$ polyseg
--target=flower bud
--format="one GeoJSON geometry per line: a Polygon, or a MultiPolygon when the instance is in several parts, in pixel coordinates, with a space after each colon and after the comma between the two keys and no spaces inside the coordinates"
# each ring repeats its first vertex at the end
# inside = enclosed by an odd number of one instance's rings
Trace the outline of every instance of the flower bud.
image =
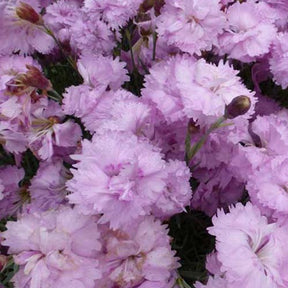
{"type": "Polygon", "coordinates": [[[33,24],[38,25],[43,25],[43,20],[40,14],[37,13],[29,4],[22,2],[20,2],[20,4],[16,9],[16,14],[20,19],[25,20],[33,24]]]}
{"type": "Polygon", "coordinates": [[[244,114],[247,113],[251,106],[251,101],[249,97],[244,95],[242,95],[234,98],[225,108],[225,112],[224,117],[227,119],[232,119],[244,114]]]}

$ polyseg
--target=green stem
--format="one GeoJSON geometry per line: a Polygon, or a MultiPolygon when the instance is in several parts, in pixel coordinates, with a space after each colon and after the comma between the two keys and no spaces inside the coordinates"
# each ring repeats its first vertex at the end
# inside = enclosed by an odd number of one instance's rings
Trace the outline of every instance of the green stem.
{"type": "Polygon", "coordinates": [[[129,47],[131,58],[133,69],[133,71],[137,70],[136,68],[135,61],[134,57],[132,44],[131,35],[128,29],[125,30],[125,34],[126,36],[128,41],[129,47]]]}
{"type": "Polygon", "coordinates": [[[192,159],[195,155],[202,147],[205,143],[210,134],[215,130],[222,126],[223,122],[227,120],[224,116],[221,116],[216,122],[212,124],[202,137],[201,137],[199,141],[197,142],[191,147],[191,137],[189,131],[187,131],[186,140],[185,139],[186,155],[186,162],[190,167],[190,163],[192,159]]]}
{"type": "Polygon", "coordinates": [[[154,30],[153,35],[153,49],[152,60],[155,61],[156,57],[156,47],[158,36],[157,38],[157,34],[154,30]]]}
{"type": "Polygon", "coordinates": [[[62,104],[62,102],[63,96],[59,94],[56,90],[52,89],[47,92],[49,92],[48,94],[49,98],[50,98],[61,104],[62,104]]]}
{"type": "Polygon", "coordinates": [[[47,26],[43,25],[44,31],[46,33],[53,38],[53,39],[63,55],[66,59],[67,61],[70,65],[76,72],[80,78],[81,79],[83,80],[82,76],[79,72],[77,66],[75,62],[70,56],[66,54],[61,42],[59,40],[54,34],[52,30],[50,30],[47,26]]]}

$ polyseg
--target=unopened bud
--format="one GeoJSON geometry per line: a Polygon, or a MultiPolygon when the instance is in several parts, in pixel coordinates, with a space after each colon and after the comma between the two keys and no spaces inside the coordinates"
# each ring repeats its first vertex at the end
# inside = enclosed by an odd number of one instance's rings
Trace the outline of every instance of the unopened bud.
{"type": "Polygon", "coordinates": [[[247,113],[251,106],[251,101],[249,97],[244,95],[242,95],[234,98],[225,108],[225,112],[224,117],[227,119],[232,119],[244,114],[247,113]]]}
{"type": "Polygon", "coordinates": [[[33,7],[32,8],[29,4],[22,2],[20,2],[20,4],[16,9],[16,14],[20,19],[25,20],[33,24],[38,25],[43,25],[43,20],[40,14],[39,14],[35,11],[33,7]]]}

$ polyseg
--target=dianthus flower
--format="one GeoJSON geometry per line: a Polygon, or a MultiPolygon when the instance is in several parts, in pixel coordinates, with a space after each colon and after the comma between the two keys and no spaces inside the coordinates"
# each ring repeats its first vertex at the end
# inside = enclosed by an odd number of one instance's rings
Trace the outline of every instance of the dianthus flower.
{"type": "Polygon", "coordinates": [[[175,269],[179,267],[178,258],[174,257],[175,252],[171,250],[170,242],[170,238],[167,234],[167,226],[150,216],[148,216],[139,222],[136,222],[120,230],[112,231],[103,229],[103,247],[104,255],[100,263],[104,268],[104,275],[96,287],[105,287],[110,288],[114,287],[137,288],[155,287],[166,288],[172,288],[175,283],[175,269]]]}
{"type": "Polygon", "coordinates": [[[84,7],[91,13],[98,13],[103,21],[105,21],[108,25],[110,27],[114,29],[118,29],[119,27],[123,26],[127,23],[129,19],[135,16],[139,7],[143,0],[125,0],[127,1],[119,0],[84,0],[84,7]]]}
{"type": "Polygon", "coordinates": [[[254,93],[250,92],[241,82],[239,77],[237,76],[238,72],[228,65],[221,62],[217,66],[213,64],[208,64],[202,59],[196,61],[194,58],[185,56],[177,56],[165,61],[161,62],[150,69],[150,74],[145,77],[145,87],[142,91],[143,99],[154,105],[157,109],[169,123],[187,118],[191,118],[200,125],[212,124],[218,118],[223,116],[225,108],[234,98],[240,95],[245,95],[249,97],[251,102],[251,107],[247,114],[240,117],[249,118],[253,113],[255,102],[254,93]]]}
{"type": "Polygon", "coordinates": [[[199,181],[199,185],[195,191],[192,198],[191,203],[191,207],[194,209],[200,210],[211,216],[215,214],[218,208],[226,208],[230,205],[235,203],[240,200],[244,192],[245,185],[234,176],[227,166],[222,164],[222,165],[216,168],[212,169],[196,169],[192,175],[199,181]]]}
{"type": "Polygon", "coordinates": [[[218,0],[199,1],[197,0],[167,0],[161,11],[161,15],[156,20],[157,30],[159,37],[165,39],[168,44],[176,46],[183,51],[191,54],[192,55],[195,53],[200,55],[202,50],[211,50],[213,44],[217,44],[217,35],[222,32],[226,24],[224,14],[220,9],[221,7],[218,0]]]}
{"type": "Polygon", "coordinates": [[[259,170],[254,172],[249,179],[246,187],[250,195],[253,195],[253,198],[256,198],[258,203],[268,209],[273,213],[273,218],[283,218],[288,216],[288,196],[287,192],[288,164],[288,159],[281,157],[277,157],[266,163],[267,164],[259,166],[259,170]]]}
{"type": "Polygon", "coordinates": [[[34,114],[32,120],[31,128],[28,132],[29,147],[33,152],[36,156],[43,160],[49,159],[53,156],[54,150],[54,146],[62,147],[63,148],[76,147],[78,141],[80,141],[82,133],[79,125],[71,120],[64,121],[65,117],[59,104],[51,100],[48,107],[42,111],[36,111],[40,114],[34,114]]]}
{"type": "Polygon", "coordinates": [[[266,217],[261,216],[259,209],[248,202],[245,207],[239,202],[235,207],[231,207],[229,213],[225,214],[223,210],[219,210],[216,216],[212,218],[213,227],[208,228],[210,234],[216,236],[216,243],[217,257],[221,264],[221,272],[224,273],[229,287],[262,288],[282,288],[287,287],[287,263],[288,251],[286,243],[287,241],[287,231],[284,227],[280,227],[275,223],[269,224],[266,217]]]}
{"type": "Polygon", "coordinates": [[[125,67],[125,63],[119,61],[119,58],[112,59],[112,57],[106,57],[99,55],[83,55],[79,60],[77,64],[79,71],[82,76],[84,80],[84,84],[89,85],[103,92],[108,88],[115,91],[121,87],[124,82],[129,80],[125,67]]]}
{"type": "Polygon", "coordinates": [[[45,22],[53,32],[55,34],[63,41],[66,40],[66,36],[71,34],[70,29],[76,22],[79,18],[80,6],[81,8],[79,1],[75,0],[59,0],[61,1],[54,2],[46,8],[46,12],[43,18],[45,22]]]}
{"type": "Polygon", "coordinates": [[[63,166],[63,160],[59,159],[52,159],[51,162],[46,161],[40,162],[38,170],[36,175],[32,178],[31,183],[29,187],[29,192],[30,200],[28,205],[24,209],[30,212],[35,212],[46,211],[50,209],[57,209],[60,205],[66,203],[65,199],[67,192],[65,188],[65,182],[70,178],[70,174],[68,169],[63,166]]]}
{"type": "MultiPolygon", "coordinates": [[[[170,201],[173,211],[177,210],[181,211],[186,204],[191,192],[189,185],[182,184],[184,188],[177,190],[177,174],[171,173],[177,167],[169,167],[163,159],[159,149],[129,133],[118,133],[114,132],[101,135],[95,134],[91,142],[84,140],[82,143],[82,154],[71,156],[74,160],[80,161],[75,166],[76,170],[72,169],[73,178],[67,182],[67,189],[73,193],[68,195],[70,202],[76,205],[81,212],[87,214],[91,214],[104,213],[100,220],[104,223],[109,221],[111,229],[118,228],[132,223],[141,216],[151,214],[152,206],[156,204],[160,197],[166,198],[165,201],[170,201]]],[[[184,180],[188,182],[189,177],[183,162],[179,172],[184,180]]],[[[166,212],[164,207],[165,216],[170,213],[168,207],[166,212]]]]}
{"type": "Polygon", "coordinates": [[[151,107],[144,103],[141,98],[136,97],[131,93],[125,90],[120,89],[115,92],[111,91],[104,93],[99,97],[97,91],[82,87],[81,89],[77,87],[67,89],[64,99],[64,107],[65,111],[70,112],[81,119],[86,128],[91,132],[110,131],[122,131],[130,132],[138,136],[144,136],[148,137],[153,135],[153,116],[151,107]],[[78,94],[75,93],[77,90],[78,94]]]}
{"type": "Polygon", "coordinates": [[[269,61],[270,67],[270,71],[272,72],[274,81],[279,85],[281,85],[284,90],[288,87],[288,82],[287,78],[288,76],[287,72],[288,62],[288,43],[287,45],[288,37],[288,33],[286,32],[287,33],[282,33],[278,34],[273,43],[273,48],[271,54],[272,55],[269,61]]]}
{"type": "Polygon", "coordinates": [[[28,194],[25,190],[25,186],[20,188],[18,184],[24,177],[25,172],[21,167],[20,169],[15,166],[7,166],[0,169],[1,188],[0,212],[0,219],[10,216],[15,216],[21,207],[24,202],[28,199],[28,194]]]}
{"type": "Polygon", "coordinates": [[[245,62],[255,61],[257,57],[261,57],[269,52],[270,47],[276,35],[277,30],[274,24],[274,22],[278,14],[264,2],[257,3],[252,1],[241,3],[237,1],[227,9],[226,13],[227,15],[228,27],[223,34],[219,36],[219,52],[223,55],[227,53],[230,57],[245,62]]]}
{"type": "Polygon", "coordinates": [[[0,37],[1,43],[0,54],[11,54],[18,51],[22,54],[27,53],[31,53],[35,50],[41,53],[49,53],[54,46],[54,41],[44,30],[44,23],[41,15],[40,14],[41,9],[39,0],[27,0],[23,1],[17,0],[13,0],[9,1],[5,0],[0,0],[0,37]]]}
{"type": "Polygon", "coordinates": [[[115,37],[113,33],[106,24],[98,17],[92,13],[88,14],[83,11],[78,9],[77,14],[77,19],[68,31],[63,31],[65,38],[70,38],[70,44],[73,50],[78,54],[84,54],[88,51],[97,55],[102,54],[106,56],[110,56],[115,45],[115,37]]]}
{"type": "Polygon", "coordinates": [[[101,272],[98,266],[97,256],[101,246],[99,239],[100,234],[98,230],[96,222],[97,218],[84,216],[79,214],[74,210],[68,207],[62,207],[56,211],[52,210],[41,214],[24,214],[19,216],[16,222],[8,222],[6,226],[7,230],[1,235],[4,239],[3,244],[9,247],[8,253],[13,255],[15,263],[21,267],[12,280],[16,287],[23,288],[30,287],[40,288],[56,287],[54,288],[66,287],[77,288],[81,287],[90,288],[95,288],[95,280],[101,278],[101,272]]]}

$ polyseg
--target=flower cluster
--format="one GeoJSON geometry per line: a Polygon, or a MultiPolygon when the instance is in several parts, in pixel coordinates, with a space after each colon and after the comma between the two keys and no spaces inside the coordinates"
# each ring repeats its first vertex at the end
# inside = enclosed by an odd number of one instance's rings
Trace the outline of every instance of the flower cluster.
{"type": "Polygon", "coordinates": [[[44,0],[0,0],[0,270],[0,287],[6,287],[10,279],[16,288],[97,288],[182,288],[192,284],[196,287],[255,288],[284,288],[288,286],[288,251],[285,244],[288,239],[288,114],[287,110],[288,24],[288,3],[283,0],[165,0],[44,0]],[[199,254],[194,247],[184,248],[194,243],[205,246],[199,254]],[[202,234],[195,227],[185,230],[191,221],[202,227],[202,234]],[[202,215],[211,224],[205,226],[195,215],[202,215]],[[11,275],[11,262],[17,266],[11,275]]]}

